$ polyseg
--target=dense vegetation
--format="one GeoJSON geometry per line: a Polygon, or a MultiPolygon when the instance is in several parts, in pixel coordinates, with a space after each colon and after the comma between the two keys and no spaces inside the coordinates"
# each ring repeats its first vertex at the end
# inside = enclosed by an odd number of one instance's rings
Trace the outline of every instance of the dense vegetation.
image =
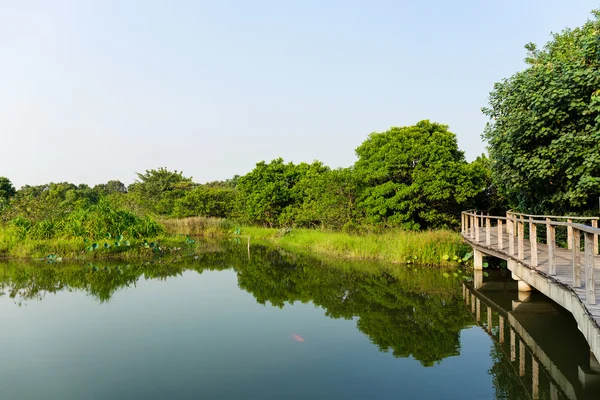
{"type": "Polygon", "coordinates": [[[108,236],[122,236],[133,239],[154,237],[165,232],[160,220],[198,216],[231,220],[238,224],[255,225],[267,227],[302,227],[355,232],[380,232],[389,228],[413,229],[456,228],[460,210],[487,201],[489,190],[489,170],[484,158],[470,164],[465,161],[463,153],[458,149],[456,138],[445,125],[422,121],[413,126],[392,129],[382,133],[372,133],[356,151],[359,160],[351,168],[331,169],[320,162],[293,164],[280,159],[258,162],[255,168],[244,176],[236,176],[228,181],[199,184],[179,171],[170,171],[165,168],[153,169],[137,174],[138,179],[127,187],[119,181],[112,181],[92,187],[84,184],[54,183],[37,186],[25,186],[16,191],[7,178],[0,179],[0,217],[3,233],[19,239],[82,239],[97,240],[108,236]]]}
{"type": "Polygon", "coordinates": [[[501,193],[514,208],[531,213],[578,214],[596,213],[600,192],[600,11],[593,11],[594,18],[578,28],[565,30],[557,34],[541,50],[531,43],[526,46],[528,68],[496,84],[489,97],[489,107],[482,111],[491,118],[482,137],[487,141],[493,171],[493,179],[501,193]]]}

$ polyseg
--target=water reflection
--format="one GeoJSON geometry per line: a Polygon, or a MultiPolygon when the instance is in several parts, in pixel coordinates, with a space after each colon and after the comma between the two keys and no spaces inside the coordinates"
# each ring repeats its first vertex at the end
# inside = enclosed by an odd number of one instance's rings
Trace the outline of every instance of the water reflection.
{"type": "MultiPolygon", "coordinates": [[[[321,308],[329,318],[351,321],[380,351],[390,353],[397,358],[415,358],[428,371],[444,371],[445,375],[455,373],[454,378],[439,378],[430,382],[427,374],[414,372],[414,366],[404,366],[401,374],[394,377],[408,394],[410,378],[418,391],[413,395],[423,398],[472,398],[525,399],[584,399],[599,398],[597,365],[590,355],[587,345],[571,317],[557,306],[535,293],[521,298],[514,285],[505,282],[495,283],[488,279],[477,280],[478,291],[460,284],[458,278],[446,277],[436,269],[403,269],[393,275],[367,272],[381,269],[347,262],[323,262],[310,257],[256,246],[249,259],[245,247],[229,243],[217,246],[200,256],[186,260],[159,259],[143,264],[103,263],[60,265],[9,263],[0,263],[0,293],[18,305],[41,301],[52,293],[84,292],[100,303],[110,303],[116,293],[138,285],[184,275],[191,285],[188,273],[229,270],[237,279],[237,285],[268,310],[284,309],[288,314],[256,320],[258,314],[248,314],[246,309],[228,310],[227,298],[238,295],[228,290],[220,297],[201,300],[219,302],[215,305],[207,303],[194,304],[185,312],[154,314],[152,309],[142,316],[132,302],[124,313],[114,319],[124,323],[133,320],[131,339],[123,339],[122,348],[135,347],[140,334],[156,344],[164,366],[171,365],[172,344],[164,343],[163,325],[183,343],[196,341],[182,333],[189,322],[186,318],[194,307],[210,307],[210,320],[196,321],[194,333],[209,323],[222,324],[216,331],[204,327],[204,351],[209,352],[214,346],[224,346],[222,335],[230,339],[229,348],[239,342],[237,357],[248,350],[245,339],[267,352],[276,335],[263,332],[258,324],[277,324],[277,318],[291,318],[291,305],[311,303],[321,308]],[[480,325],[492,340],[470,342],[475,338],[473,325],[480,325]],[[483,371],[468,371],[475,356],[481,364],[482,353],[487,365],[483,371]],[[478,356],[460,354],[469,345],[477,347],[478,356]],[[470,383],[477,375],[480,379],[465,392],[465,384],[458,380],[462,376],[470,383]],[[238,326],[252,330],[247,339],[237,330],[238,326]],[[138,327],[153,326],[139,334],[138,327]],[[455,370],[450,373],[449,365],[456,365],[455,370]]],[[[289,342],[307,348],[314,345],[315,329],[309,337],[295,328],[284,334],[289,342]]],[[[189,370],[198,360],[230,357],[224,353],[202,354],[198,357],[191,357],[183,371],[189,370]]],[[[210,367],[204,365],[206,382],[223,379],[215,374],[212,360],[210,367]]],[[[331,348],[335,334],[347,339],[348,332],[323,332],[331,348]]],[[[385,369],[394,371],[389,364],[373,373],[373,380],[379,379],[385,369]]],[[[301,350],[281,342],[277,352],[301,350]]],[[[149,352],[134,353],[146,366],[149,352]]],[[[326,348],[313,348],[311,358],[327,352],[326,348]]],[[[162,291],[161,286],[153,285],[155,291],[172,296],[172,292],[162,291]]],[[[102,318],[118,314],[120,310],[112,308],[102,318]]],[[[343,342],[336,348],[341,354],[348,351],[343,342]]],[[[179,353],[184,358],[191,348],[183,346],[179,353]]],[[[316,324],[314,316],[305,315],[307,323],[316,324]]],[[[309,357],[308,353],[293,353],[293,357],[309,357]]],[[[249,371],[247,366],[239,371],[241,378],[249,371]]],[[[330,368],[344,368],[331,360],[330,368]]],[[[80,310],[72,319],[82,318],[80,310]]],[[[107,330],[109,337],[114,337],[114,331],[107,330]]],[[[274,364],[273,371],[280,369],[280,364],[274,364]]],[[[264,390],[258,379],[254,384],[264,390]]],[[[263,352],[265,363],[270,357],[263,352]]],[[[62,335],[57,327],[55,337],[62,335]]],[[[161,302],[153,300],[154,308],[161,302]]],[[[350,393],[358,394],[356,387],[350,393]]]]}
{"type": "Polygon", "coordinates": [[[171,262],[160,260],[139,265],[109,264],[61,265],[6,263],[0,267],[0,292],[6,293],[18,304],[33,300],[41,300],[46,293],[77,290],[84,291],[102,302],[108,302],[117,290],[135,286],[139,279],[164,279],[179,275],[188,270],[196,271],[233,269],[237,273],[239,287],[252,294],[260,304],[269,303],[280,308],[298,301],[303,303],[312,302],[325,310],[327,317],[350,319],[358,317],[357,326],[381,351],[390,352],[396,357],[413,357],[427,367],[446,358],[460,354],[460,331],[473,323],[462,307],[458,282],[443,277],[439,271],[427,269],[419,270],[410,269],[394,276],[387,274],[369,274],[353,268],[352,263],[345,262],[337,266],[326,265],[309,257],[292,254],[283,251],[257,247],[249,260],[241,246],[225,246],[218,251],[208,252],[190,262],[171,262]]]}
{"type": "Polygon", "coordinates": [[[586,341],[578,329],[574,320],[568,312],[538,292],[526,293],[517,291],[516,282],[492,282],[480,282],[478,290],[474,290],[472,286],[463,285],[463,298],[474,319],[489,335],[494,341],[491,353],[494,364],[490,371],[493,376],[497,398],[506,399],[600,399],[600,366],[590,351],[586,341]]]}

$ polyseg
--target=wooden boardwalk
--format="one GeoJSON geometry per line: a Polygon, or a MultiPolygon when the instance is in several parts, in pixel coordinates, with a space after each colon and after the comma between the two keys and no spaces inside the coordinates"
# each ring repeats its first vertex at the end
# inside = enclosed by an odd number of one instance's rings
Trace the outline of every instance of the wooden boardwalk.
{"type": "Polygon", "coordinates": [[[505,217],[499,217],[484,215],[475,211],[465,211],[462,217],[462,236],[474,248],[474,265],[476,269],[481,268],[483,254],[507,260],[508,268],[513,274],[514,278],[538,290],[572,313],[587,341],[593,354],[600,360],[600,256],[598,256],[598,235],[600,231],[597,227],[598,218],[580,218],[592,224],[588,225],[571,222],[578,217],[547,217],[510,213],[505,217]],[[562,248],[556,245],[555,235],[557,227],[566,231],[568,248],[562,248]],[[537,229],[542,224],[547,233],[543,239],[538,236],[537,229]],[[529,235],[525,236],[525,226],[529,235]],[[581,247],[582,239],[585,244],[581,247]]]}

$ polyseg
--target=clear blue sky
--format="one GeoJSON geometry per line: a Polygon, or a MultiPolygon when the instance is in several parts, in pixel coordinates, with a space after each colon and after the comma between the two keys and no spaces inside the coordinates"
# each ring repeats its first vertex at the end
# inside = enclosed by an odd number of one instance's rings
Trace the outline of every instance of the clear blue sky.
{"type": "Polygon", "coordinates": [[[480,112],[494,83],[524,68],[525,44],[531,41],[541,45],[550,39],[550,33],[584,24],[597,1],[572,0],[432,1],[274,1],[125,1],[0,0],[0,176],[7,176],[17,186],[55,181],[95,184],[116,178],[129,185],[135,178],[135,173],[160,166],[180,170],[198,182],[224,179],[250,171],[256,162],[280,157],[293,162],[320,160],[331,167],[350,166],[355,162],[354,150],[371,132],[413,124],[424,118],[450,125],[469,161],[486,150],[480,135],[487,119],[480,112]]]}

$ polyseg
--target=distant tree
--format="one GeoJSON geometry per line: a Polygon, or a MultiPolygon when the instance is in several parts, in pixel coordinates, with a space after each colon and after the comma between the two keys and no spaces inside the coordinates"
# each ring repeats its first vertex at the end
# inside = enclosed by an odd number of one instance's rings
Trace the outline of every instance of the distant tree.
{"type": "Polygon", "coordinates": [[[0,177],[0,207],[7,204],[10,199],[16,194],[16,190],[11,182],[8,178],[4,177],[0,177]]]}
{"type": "Polygon", "coordinates": [[[213,185],[200,185],[192,190],[186,192],[184,196],[176,200],[173,209],[173,216],[178,218],[196,216],[201,216],[221,218],[226,218],[231,217],[234,211],[237,191],[233,188],[226,185],[221,186],[213,185]]]}
{"type": "Polygon", "coordinates": [[[108,194],[121,193],[123,194],[127,192],[127,187],[121,181],[115,180],[111,180],[104,184],[99,184],[94,186],[94,190],[99,192],[103,194],[103,195],[108,194]]]}
{"type": "Polygon", "coordinates": [[[449,131],[447,126],[425,120],[408,127],[394,127],[384,133],[372,133],[367,140],[356,149],[358,160],[355,164],[354,169],[365,188],[357,205],[364,209],[368,222],[378,224],[398,225],[411,229],[449,227],[457,225],[460,212],[470,199],[483,190],[483,172],[465,161],[463,152],[459,150],[455,134],[449,131]]]}
{"type": "Polygon", "coordinates": [[[179,198],[183,197],[186,191],[193,189],[195,185],[190,177],[183,176],[183,172],[176,171],[170,171],[163,167],[156,170],[146,170],[145,174],[137,173],[139,179],[129,186],[128,190],[135,199],[139,202],[158,214],[167,215],[172,213],[175,201],[179,198]]]}
{"type": "Polygon", "coordinates": [[[323,173],[329,169],[316,160],[313,164],[302,163],[298,165],[291,163],[286,164],[281,157],[268,163],[261,160],[251,172],[239,178],[237,182],[239,208],[242,216],[246,221],[266,226],[275,226],[293,223],[290,219],[291,210],[302,203],[304,193],[293,188],[307,175],[323,173]]]}
{"type": "Polygon", "coordinates": [[[486,210],[492,215],[502,215],[510,208],[505,197],[501,196],[498,191],[498,188],[492,178],[491,161],[485,154],[480,155],[471,164],[471,168],[473,172],[477,173],[483,184],[483,189],[476,196],[469,200],[467,208],[471,209],[486,210]]]}
{"type": "Polygon", "coordinates": [[[360,185],[352,169],[348,168],[329,170],[321,173],[308,175],[301,179],[294,189],[298,193],[301,200],[297,206],[290,210],[289,219],[299,226],[310,227],[320,227],[337,230],[352,227],[359,224],[363,216],[357,208],[357,200],[360,193],[360,185]]]}
{"type": "Polygon", "coordinates": [[[511,206],[523,211],[534,213],[583,213],[595,211],[600,190],[600,12],[593,12],[594,18],[578,28],[565,30],[557,34],[540,51],[532,42],[524,47],[528,50],[527,62],[529,67],[496,84],[489,97],[489,107],[482,110],[490,119],[482,136],[487,142],[492,165],[493,179],[500,193],[507,198],[511,206]]]}

